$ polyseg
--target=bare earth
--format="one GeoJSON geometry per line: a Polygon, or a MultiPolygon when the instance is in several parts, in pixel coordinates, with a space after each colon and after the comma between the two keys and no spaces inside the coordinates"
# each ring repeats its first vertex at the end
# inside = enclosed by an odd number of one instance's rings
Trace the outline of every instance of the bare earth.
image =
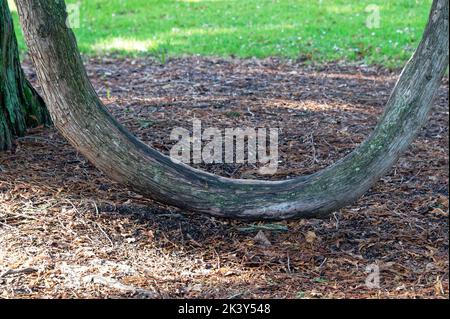
{"type": "MultiPolygon", "coordinates": [[[[148,200],[111,181],[93,167],[52,128],[34,128],[27,137],[19,140],[14,151],[0,154],[0,298],[103,298],[107,297],[166,298],[449,298],[448,129],[448,78],[438,94],[430,121],[415,142],[392,170],[355,204],[339,211],[326,220],[304,220],[267,224],[225,220],[189,213],[148,200]],[[367,275],[379,269],[379,288],[366,286],[367,275]]],[[[163,66],[152,60],[92,59],[86,62],[89,75],[107,108],[128,128],[148,144],[166,154],[174,142],[170,140],[170,132],[176,125],[192,130],[192,118],[201,119],[204,127],[280,127],[280,162],[278,172],[270,179],[284,179],[317,171],[346,155],[368,136],[375,125],[398,75],[376,68],[330,65],[314,67],[299,63],[274,60],[244,60],[189,57],[171,60],[163,66]]],[[[270,178],[258,175],[256,167],[249,165],[216,164],[196,166],[220,175],[235,178],[270,178]]],[[[27,72],[34,81],[33,73],[27,62],[27,72]]]]}

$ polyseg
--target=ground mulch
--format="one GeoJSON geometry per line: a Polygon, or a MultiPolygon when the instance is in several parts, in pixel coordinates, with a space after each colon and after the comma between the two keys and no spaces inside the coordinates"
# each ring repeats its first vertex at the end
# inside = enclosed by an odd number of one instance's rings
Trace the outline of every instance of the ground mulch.
{"type": "MultiPolygon", "coordinates": [[[[440,89],[429,121],[414,143],[391,171],[355,204],[340,210],[323,220],[303,220],[274,223],[251,223],[221,219],[195,214],[153,202],[111,181],[91,165],[52,128],[37,128],[30,131],[27,137],[19,139],[14,150],[0,154],[0,298],[103,298],[107,297],[162,298],[449,298],[448,147],[448,77],[440,89]],[[366,278],[378,268],[380,275],[379,287],[366,286],[366,278]]],[[[167,155],[174,142],[170,140],[170,131],[177,126],[192,129],[192,118],[201,119],[204,126],[225,127],[280,127],[279,169],[274,176],[260,176],[255,166],[244,164],[219,164],[194,166],[220,175],[235,178],[285,179],[314,172],[329,165],[350,152],[371,133],[399,74],[375,67],[330,64],[318,66],[276,59],[247,60],[191,57],[171,59],[164,66],[151,59],[118,59],[112,58],[86,59],[88,73],[102,100],[115,117],[143,141],[167,155]]],[[[34,83],[35,75],[27,61],[24,67],[34,83]]]]}

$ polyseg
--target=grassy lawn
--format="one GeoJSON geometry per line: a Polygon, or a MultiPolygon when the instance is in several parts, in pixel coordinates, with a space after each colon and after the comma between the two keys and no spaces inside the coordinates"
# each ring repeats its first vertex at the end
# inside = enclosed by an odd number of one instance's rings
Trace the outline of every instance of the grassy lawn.
{"type": "MultiPolygon", "coordinates": [[[[328,0],[172,0],[71,0],[66,3],[80,3],[80,27],[75,30],[82,52],[91,55],[110,53],[117,53],[123,55],[153,55],[163,61],[169,56],[178,56],[184,54],[192,54],[247,57],[259,57],[276,56],[305,59],[318,62],[342,60],[349,61],[359,61],[370,64],[380,64],[390,67],[399,67],[408,59],[420,39],[428,16],[431,0],[364,0],[360,1],[328,0]],[[365,11],[369,5],[378,5],[380,12],[379,27],[368,28],[366,22],[371,13],[365,11]]],[[[21,34],[19,38],[21,49],[25,48],[21,34]]]]}

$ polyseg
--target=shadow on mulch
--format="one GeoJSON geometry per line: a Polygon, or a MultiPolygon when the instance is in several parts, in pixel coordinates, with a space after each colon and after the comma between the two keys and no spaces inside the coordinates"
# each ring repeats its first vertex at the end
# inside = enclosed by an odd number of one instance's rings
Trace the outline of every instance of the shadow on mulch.
{"type": "MultiPolygon", "coordinates": [[[[93,167],[52,129],[37,128],[18,142],[15,151],[0,154],[0,297],[82,297],[231,298],[235,297],[300,298],[448,297],[448,80],[445,80],[436,100],[434,111],[426,127],[392,171],[355,204],[339,211],[326,220],[305,220],[274,223],[246,223],[193,214],[150,201],[111,181],[93,167]],[[379,287],[366,286],[366,279],[379,272],[379,287]]],[[[92,59],[87,62],[88,72],[99,94],[109,109],[124,125],[145,142],[167,155],[171,146],[170,131],[177,126],[192,129],[191,118],[200,118],[204,127],[280,127],[279,168],[275,176],[259,176],[255,166],[222,164],[195,166],[220,175],[235,178],[284,179],[311,173],[329,165],[355,148],[373,129],[398,75],[374,68],[331,65],[316,67],[273,59],[261,60],[234,60],[203,58],[171,59],[165,66],[143,59],[92,59]]]]}

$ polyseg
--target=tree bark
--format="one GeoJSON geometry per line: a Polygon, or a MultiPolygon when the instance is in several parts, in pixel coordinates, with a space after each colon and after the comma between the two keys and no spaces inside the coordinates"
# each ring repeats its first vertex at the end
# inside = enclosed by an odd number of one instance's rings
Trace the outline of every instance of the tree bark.
{"type": "Polygon", "coordinates": [[[43,101],[26,79],[20,64],[18,47],[11,16],[8,6],[7,0],[0,0],[0,150],[5,150],[11,148],[14,136],[20,136],[24,135],[27,127],[43,124],[50,124],[50,118],[43,101]]]}
{"type": "Polygon", "coordinates": [[[440,84],[448,63],[448,0],[434,0],[429,19],[422,41],[403,71],[377,127],[368,139],[350,154],[333,165],[314,174],[285,181],[232,180],[197,170],[183,164],[178,164],[135,138],[110,115],[100,101],[89,80],[81,60],[73,32],[67,28],[64,0],[16,0],[25,35],[52,118],[56,126],[67,139],[98,168],[114,179],[153,199],[185,209],[224,217],[257,220],[279,220],[293,218],[323,217],[335,210],[353,202],[363,194],[391,167],[410,144],[426,120],[431,108],[433,97],[440,84]]]}

